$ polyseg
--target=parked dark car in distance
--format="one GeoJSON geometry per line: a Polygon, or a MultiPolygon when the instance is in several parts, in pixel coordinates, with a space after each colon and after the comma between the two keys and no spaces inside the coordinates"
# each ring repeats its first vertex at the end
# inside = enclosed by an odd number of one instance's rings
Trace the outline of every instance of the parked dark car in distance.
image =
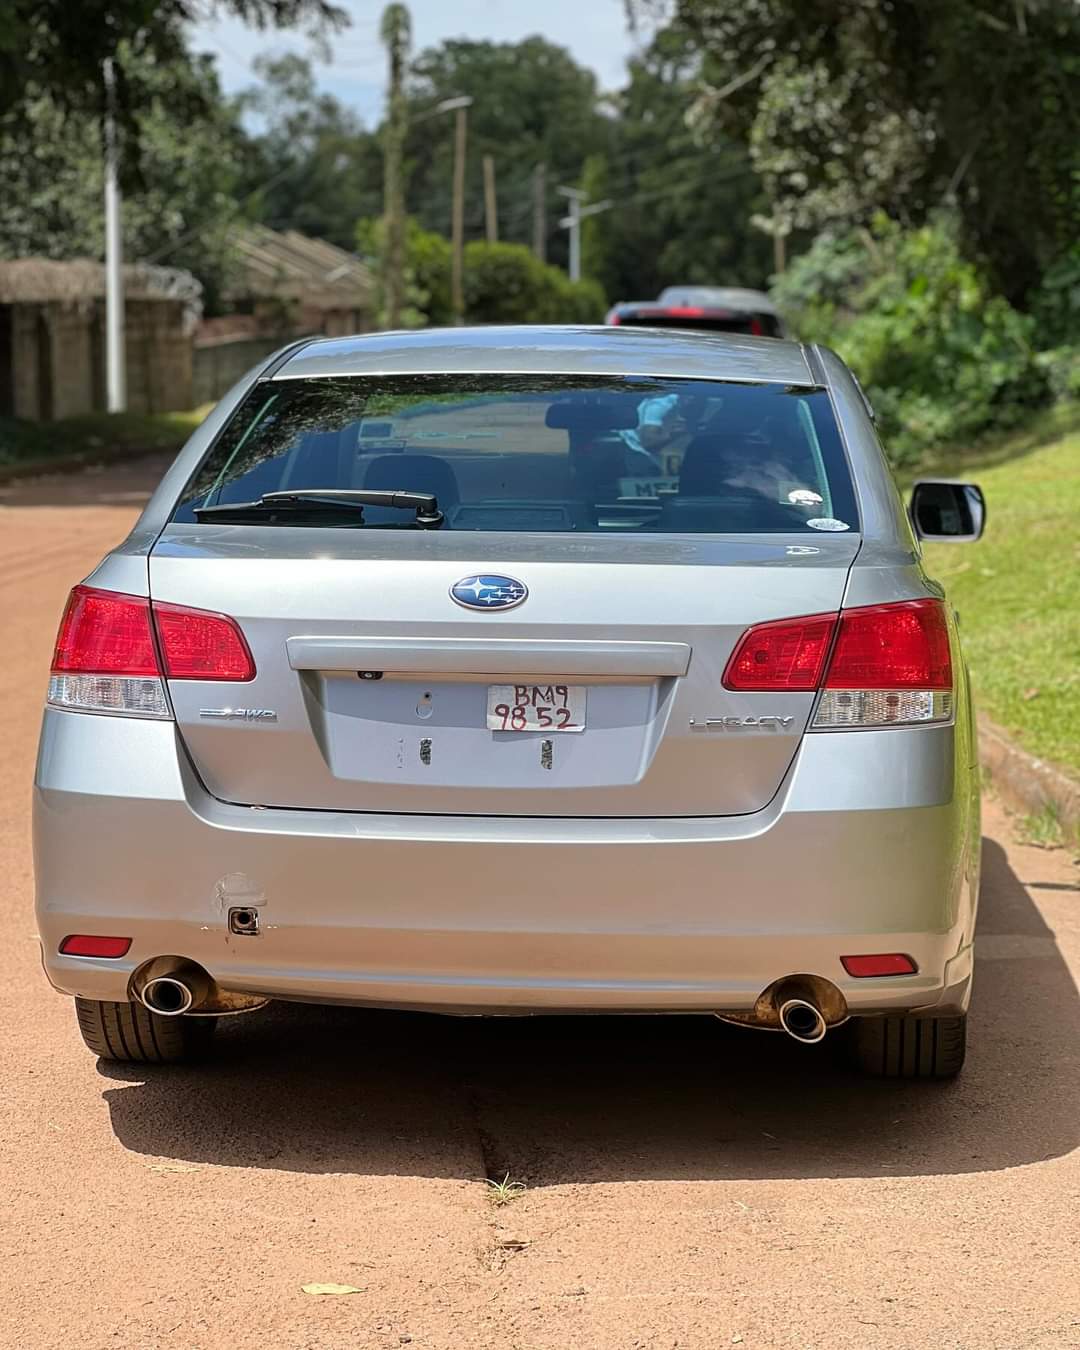
{"type": "Polygon", "coordinates": [[[676,328],[743,333],[754,336],[783,337],[786,332],[779,314],[766,294],[751,289],[683,286],[666,288],[656,300],[618,301],[608,312],[605,322],[610,325],[676,328]]]}

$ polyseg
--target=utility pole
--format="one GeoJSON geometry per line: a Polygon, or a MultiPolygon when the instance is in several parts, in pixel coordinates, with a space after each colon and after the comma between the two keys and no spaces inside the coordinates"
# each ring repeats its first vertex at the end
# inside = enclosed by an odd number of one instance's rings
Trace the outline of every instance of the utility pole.
{"type": "Polygon", "coordinates": [[[774,270],[777,275],[783,274],[786,269],[786,247],[787,229],[782,227],[778,222],[773,237],[774,261],[774,270]]]}
{"type": "Polygon", "coordinates": [[[547,231],[546,208],[546,165],[542,162],[536,165],[533,174],[533,253],[541,263],[546,261],[546,241],[547,231]]]}
{"type": "Polygon", "coordinates": [[[431,117],[452,111],[456,113],[451,232],[451,305],[454,323],[459,325],[464,322],[463,265],[464,237],[464,203],[467,131],[466,112],[473,102],[472,96],[459,96],[444,100],[414,120],[414,125],[431,117]]]}
{"type": "Polygon", "coordinates": [[[403,89],[403,80],[411,37],[411,22],[408,10],[403,4],[389,4],[383,12],[380,33],[388,52],[389,72],[388,116],[385,134],[384,197],[383,283],[387,328],[399,328],[404,304],[405,242],[405,215],[403,169],[403,156],[407,119],[407,107],[403,89]]]}
{"type": "Polygon", "coordinates": [[[455,324],[460,325],[464,323],[463,267],[464,235],[464,203],[467,131],[467,110],[472,102],[472,97],[464,96],[446,101],[438,107],[440,111],[455,110],[455,150],[453,183],[451,305],[455,324]]]}
{"type": "Polygon", "coordinates": [[[485,205],[486,238],[490,244],[498,241],[497,202],[495,188],[495,175],[494,160],[491,155],[484,155],[483,162],[485,205]]]}
{"type": "Polygon", "coordinates": [[[571,281],[578,281],[580,277],[580,238],[581,202],[585,194],[578,189],[561,186],[557,188],[559,194],[569,199],[569,214],[559,221],[560,228],[566,228],[570,230],[569,243],[569,276],[571,281]]]}
{"type": "Polygon", "coordinates": [[[115,75],[112,58],[103,62],[103,76],[106,100],[104,129],[105,147],[104,182],[105,245],[106,373],[107,410],[111,413],[126,411],[126,357],[121,225],[121,203],[118,182],[117,143],[115,119],[115,75]]]}
{"type": "Polygon", "coordinates": [[[771,237],[773,246],[774,275],[779,276],[785,271],[787,263],[787,238],[791,230],[790,220],[783,218],[774,204],[770,215],[754,214],[750,220],[751,225],[771,237]]]}
{"type": "Polygon", "coordinates": [[[570,230],[569,251],[569,279],[575,282],[581,280],[581,224],[584,219],[611,208],[615,203],[608,199],[586,206],[581,205],[588,195],[582,190],[561,185],[556,191],[569,199],[569,214],[559,221],[559,227],[570,230]]]}

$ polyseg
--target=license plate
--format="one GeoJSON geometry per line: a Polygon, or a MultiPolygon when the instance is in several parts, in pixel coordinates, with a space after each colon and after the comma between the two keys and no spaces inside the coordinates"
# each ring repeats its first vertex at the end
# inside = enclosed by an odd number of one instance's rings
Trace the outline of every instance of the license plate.
{"type": "Polygon", "coordinates": [[[586,687],[560,684],[534,683],[488,687],[487,714],[486,726],[489,730],[527,732],[584,731],[586,719],[586,687]]]}

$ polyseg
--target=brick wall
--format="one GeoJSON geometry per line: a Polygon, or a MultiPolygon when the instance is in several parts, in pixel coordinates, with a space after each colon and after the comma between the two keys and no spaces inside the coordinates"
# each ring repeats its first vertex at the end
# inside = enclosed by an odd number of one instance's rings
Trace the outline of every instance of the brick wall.
{"type": "Polygon", "coordinates": [[[289,342],[289,337],[243,337],[196,344],[194,349],[193,406],[217,401],[244,375],[258,363],[289,342]]]}
{"type": "Polygon", "coordinates": [[[12,309],[12,342],[11,346],[12,370],[13,408],[15,417],[37,420],[43,415],[40,404],[41,392],[39,387],[38,306],[14,305],[12,309]]]}
{"type": "MultiPolygon", "coordinates": [[[[105,409],[104,301],[48,302],[11,305],[11,400],[15,416],[32,420],[52,420],[105,409]]],[[[183,302],[170,300],[130,300],[126,306],[126,362],[129,410],[144,412],[183,410],[193,407],[193,342],[183,327],[183,302]]]]}
{"type": "Polygon", "coordinates": [[[51,357],[52,377],[52,418],[57,419],[78,415],[94,409],[94,379],[91,328],[93,320],[93,304],[64,304],[52,302],[42,308],[45,312],[49,333],[48,349],[51,357]]]}
{"type": "Polygon", "coordinates": [[[191,337],[183,332],[183,302],[168,300],[135,300],[126,304],[126,339],[128,406],[131,411],[154,412],[189,409],[193,406],[193,346],[191,337]]]}

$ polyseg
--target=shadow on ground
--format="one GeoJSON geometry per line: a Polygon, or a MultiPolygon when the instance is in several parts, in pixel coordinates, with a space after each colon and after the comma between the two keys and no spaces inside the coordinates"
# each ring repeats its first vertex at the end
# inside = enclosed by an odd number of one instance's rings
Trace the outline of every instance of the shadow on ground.
{"type": "Polygon", "coordinates": [[[777,1035],[730,1027],[708,1018],[526,1018],[478,1020],[276,1004],[266,1012],[223,1023],[215,1057],[199,1068],[148,1070],[101,1064],[113,1128],[124,1147],[139,1153],[226,1166],[259,1166],[300,1172],[469,1177],[512,1175],[532,1186],[651,1179],[870,1177],[985,1171],[1020,1166],[1067,1153],[1080,1143],[1080,1086],[1073,1050],[1080,1036],[1080,999],[1052,935],[995,842],[985,841],[976,989],[967,1070],[956,1083],[899,1083],[859,1079],[845,1066],[839,1032],[820,1047],[803,1047],[777,1035]]]}

